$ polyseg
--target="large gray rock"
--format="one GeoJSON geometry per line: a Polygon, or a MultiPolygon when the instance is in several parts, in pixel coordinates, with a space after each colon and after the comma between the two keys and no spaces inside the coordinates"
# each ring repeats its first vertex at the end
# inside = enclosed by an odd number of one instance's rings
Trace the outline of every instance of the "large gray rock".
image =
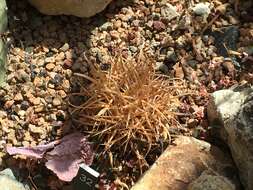
{"type": "Polygon", "coordinates": [[[11,169],[6,169],[0,172],[0,184],[1,190],[28,190],[28,188],[25,188],[23,184],[17,181],[11,169]]]}
{"type": "Polygon", "coordinates": [[[225,154],[218,148],[206,142],[195,139],[196,138],[180,136],[175,140],[174,145],[169,146],[164,152],[139,181],[133,186],[131,190],[167,190],[171,189],[176,190],[186,190],[189,184],[196,179],[206,170],[210,169],[221,176],[223,176],[234,186],[238,186],[238,182],[236,179],[236,173],[234,176],[232,171],[235,170],[232,160],[229,156],[225,154]],[[230,176],[228,175],[233,174],[230,176]]]}
{"type": "Polygon", "coordinates": [[[105,9],[105,7],[113,0],[29,0],[30,3],[34,6],[41,12],[45,14],[52,15],[62,15],[60,14],[68,15],[72,15],[80,17],[88,17],[92,16],[105,9]]]}
{"type": "Polygon", "coordinates": [[[231,151],[234,160],[236,164],[239,171],[241,181],[244,186],[246,190],[252,190],[253,184],[253,88],[241,89],[234,89],[224,90],[218,91],[212,94],[210,103],[208,107],[208,117],[211,124],[212,125],[220,126],[218,132],[219,136],[227,143],[231,151]]]}

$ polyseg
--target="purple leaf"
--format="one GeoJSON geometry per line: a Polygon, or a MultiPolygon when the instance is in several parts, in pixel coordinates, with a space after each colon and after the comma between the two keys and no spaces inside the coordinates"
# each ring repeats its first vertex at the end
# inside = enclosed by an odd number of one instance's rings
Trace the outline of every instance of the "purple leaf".
{"type": "Polygon", "coordinates": [[[34,147],[7,147],[7,152],[11,155],[19,154],[35,158],[46,158],[47,160],[46,164],[45,164],[47,168],[54,172],[61,180],[70,182],[77,174],[79,169],[79,163],[84,163],[87,165],[91,165],[93,160],[93,152],[90,145],[85,136],[80,133],[74,133],[64,137],[59,141],[54,141],[50,143],[45,145],[41,145],[34,147]]]}
{"type": "Polygon", "coordinates": [[[46,154],[46,159],[49,161],[46,163],[46,167],[54,172],[59,178],[60,179],[64,181],[70,181],[77,175],[80,163],[84,163],[87,165],[91,165],[93,160],[93,153],[90,145],[86,138],[80,133],[73,133],[75,134],[68,135],[64,137],[61,141],[59,145],[55,146],[55,148],[51,151],[46,154]]]}
{"type": "Polygon", "coordinates": [[[67,160],[59,158],[60,159],[53,159],[46,162],[46,167],[52,171],[57,175],[60,180],[69,182],[77,175],[79,168],[79,162],[80,164],[81,160],[67,160]]]}
{"type": "Polygon", "coordinates": [[[47,150],[54,148],[54,145],[58,143],[59,143],[59,141],[55,141],[45,145],[39,145],[35,147],[7,147],[6,150],[10,155],[14,155],[19,154],[24,155],[28,157],[39,158],[43,158],[44,155],[47,150]]]}

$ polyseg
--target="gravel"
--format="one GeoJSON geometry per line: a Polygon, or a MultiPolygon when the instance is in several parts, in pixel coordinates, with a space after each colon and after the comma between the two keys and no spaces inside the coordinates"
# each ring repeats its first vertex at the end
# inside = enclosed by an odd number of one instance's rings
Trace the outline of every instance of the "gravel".
{"type": "MultiPolygon", "coordinates": [[[[213,8],[218,5],[210,1],[210,6],[197,4],[193,10],[188,1],[174,1],[170,4],[165,1],[146,0],[126,1],[115,1],[103,12],[91,18],[82,19],[70,16],[46,16],[39,13],[28,5],[24,0],[9,0],[9,15],[10,43],[8,66],[7,86],[0,90],[0,120],[2,127],[0,134],[7,144],[16,146],[41,144],[61,137],[61,127],[54,128],[54,123],[64,121],[70,117],[67,103],[70,92],[78,92],[81,86],[85,86],[87,82],[80,77],[74,76],[73,73],[88,74],[88,65],[85,60],[84,52],[91,63],[95,63],[106,69],[110,63],[110,57],[120,53],[125,58],[130,58],[142,50],[154,59],[154,67],[166,74],[173,77],[179,75],[183,80],[188,79],[195,84],[205,85],[209,89],[215,90],[228,87],[233,84],[234,79],[230,73],[224,73],[220,66],[221,62],[218,54],[224,55],[224,48],[220,51],[213,36],[209,33],[202,35],[202,30],[207,24],[206,20],[210,20],[210,14],[216,14],[213,8]],[[17,139],[17,130],[22,130],[23,135],[17,139]],[[228,77],[230,82],[226,83],[228,77]]],[[[232,49],[236,51],[252,45],[253,23],[249,22],[238,24],[239,17],[235,13],[231,4],[226,10],[225,14],[218,18],[210,27],[215,31],[219,31],[219,28],[225,27],[229,30],[224,30],[234,42],[229,43],[232,49]]],[[[246,80],[250,75],[241,75],[241,80],[246,80]]],[[[227,38],[221,42],[228,42],[227,38]]],[[[223,34],[218,34],[221,39],[223,34]]],[[[80,100],[74,102],[80,103],[80,100]]]]}

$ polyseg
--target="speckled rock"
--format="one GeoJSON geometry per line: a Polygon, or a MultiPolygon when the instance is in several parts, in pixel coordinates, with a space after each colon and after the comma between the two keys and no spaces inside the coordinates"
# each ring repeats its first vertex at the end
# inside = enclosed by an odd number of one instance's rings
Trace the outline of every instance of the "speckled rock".
{"type": "MultiPolygon", "coordinates": [[[[218,148],[206,142],[195,139],[196,138],[188,137],[181,136],[176,139],[175,144],[177,146],[169,146],[164,152],[152,166],[137,183],[133,186],[131,190],[142,190],[146,189],[159,190],[166,190],[170,189],[177,190],[186,190],[188,185],[194,180],[200,176],[202,172],[210,168],[216,172],[223,176],[227,176],[231,174],[233,176],[231,179],[235,176],[231,171],[235,170],[231,158],[224,153],[218,148]]],[[[231,184],[232,183],[238,184],[237,180],[231,180],[231,184]]]]}
{"type": "Polygon", "coordinates": [[[208,116],[210,123],[218,129],[218,133],[219,137],[223,139],[228,145],[231,151],[234,160],[238,168],[242,184],[243,184],[246,190],[251,190],[253,186],[253,146],[253,121],[252,117],[253,111],[253,88],[244,89],[238,88],[233,89],[223,90],[217,91],[212,94],[210,103],[208,107],[208,116]]]}

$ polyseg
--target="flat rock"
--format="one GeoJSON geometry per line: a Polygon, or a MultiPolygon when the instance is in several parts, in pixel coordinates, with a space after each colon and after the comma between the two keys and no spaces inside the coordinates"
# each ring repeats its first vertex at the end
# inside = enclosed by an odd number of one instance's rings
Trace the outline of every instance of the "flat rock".
{"type": "MultiPolygon", "coordinates": [[[[218,148],[209,144],[209,143],[195,139],[196,138],[180,136],[175,141],[173,146],[169,146],[164,152],[139,181],[133,186],[131,190],[143,190],[147,189],[158,190],[166,190],[170,189],[177,190],[186,190],[189,184],[200,176],[202,172],[210,168],[216,172],[220,175],[225,177],[231,174],[235,177],[232,172],[235,168],[233,165],[232,160],[218,148]],[[230,171],[228,175],[227,171],[230,171]]],[[[232,184],[236,184],[239,182],[233,181],[232,184]]]]}
{"type": "Polygon", "coordinates": [[[238,88],[223,90],[215,92],[211,96],[211,100],[208,107],[208,117],[211,124],[218,126],[218,131],[217,135],[228,145],[232,154],[233,159],[236,164],[239,171],[241,181],[244,186],[246,190],[251,190],[253,186],[253,121],[253,88],[242,89],[238,88]]]}
{"type": "Polygon", "coordinates": [[[34,6],[41,12],[45,14],[52,15],[59,15],[63,14],[64,15],[72,15],[80,17],[89,17],[94,15],[103,10],[112,0],[63,0],[65,1],[59,0],[42,0],[44,1],[38,0],[29,0],[30,3],[34,6]]]}

